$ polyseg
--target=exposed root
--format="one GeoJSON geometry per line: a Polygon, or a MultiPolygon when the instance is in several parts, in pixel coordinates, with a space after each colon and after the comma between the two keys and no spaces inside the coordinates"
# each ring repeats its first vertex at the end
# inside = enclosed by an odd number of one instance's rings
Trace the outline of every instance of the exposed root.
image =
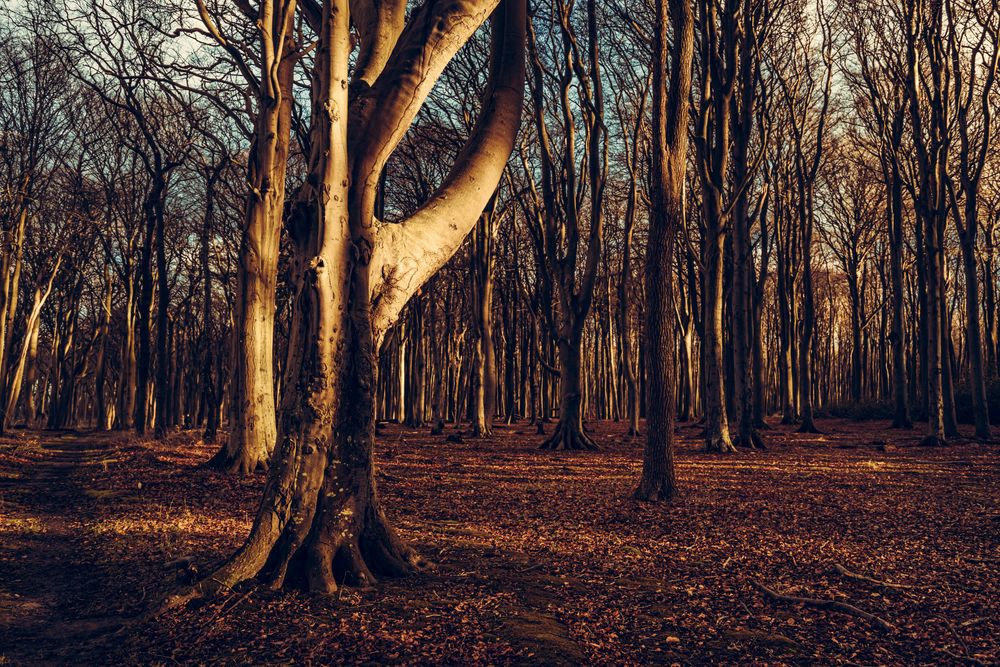
{"type": "Polygon", "coordinates": [[[403,577],[428,568],[429,564],[397,536],[380,511],[369,508],[360,530],[346,530],[334,536],[335,540],[315,538],[304,547],[304,567],[293,572],[288,585],[300,585],[310,592],[320,594],[332,594],[344,585],[368,589],[374,586],[380,577],[403,577]]]}
{"type": "Polygon", "coordinates": [[[677,497],[677,487],[668,479],[663,476],[649,476],[643,475],[637,488],[633,494],[632,498],[639,501],[652,502],[669,501],[677,497]]]}
{"type": "Polygon", "coordinates": [[[547,450],[585,451],[599,451],[598,445],[587,435],[581,431],[566,425],[560,422],[552,435],[541,444],[540,449],[547,450]]]}
{"type": "Polygon", "coordinates": [[[810,420],[804,420],[797,431],[798,433],[811,434],[822,434],[822,431],[816,427],[814,423],[810,420]]]}
{"type": "Polygon", "coordinates": [[[716,453],[734,453],[737,451],[733,443],[729,437],[724,435],[709,436],[706,434],[706,439],[704,449],[705,452],[716,453]]]}
{"type": "Polygon", "coordinates": [[[872,614],[850,604],[841,601],[801,597],[781,594],[752,579],[751,583],[762,591],[767,598],[777,602],[802,605],[828,611],[836,611],[864,619],[883,632],[889,632],[895,628],[886,621],[872,614]]]}
{"type": "Polygon", "coordinates": [[[752,430],[749,438],[749,442],[744,442],[744,438],[739,435],[733,443],[735,447],[743,447],[752,450],[767,451],[767,447],[763,439],[756,429],[752,430]]]}
{"type": "Polygon", "coordinates": [[[931,434],[923,438],[919,444],[923,447],[938,447],[945,446],[949,443],[944,438],[935,434],[931,434]]]}
{"type": "Polygon", "coordinates": [[[269,456],[264,453],[251,452],[244,449],[235,453],[230,453],[225,443],[206,464],[208,467],[224,473],[242,476],[250,475],[258,471],[267,471],[269,456]]]}

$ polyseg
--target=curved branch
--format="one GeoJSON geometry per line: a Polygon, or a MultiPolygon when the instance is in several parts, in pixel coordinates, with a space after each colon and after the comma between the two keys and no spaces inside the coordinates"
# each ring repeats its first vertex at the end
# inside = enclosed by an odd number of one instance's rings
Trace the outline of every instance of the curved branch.
{"type": "Polygon", "coordinates": [[[373,220],[377,187],[385,164],[401,140],[447,64],[496,8],[498,0],[453,0],[449,2],[427,2],[417,10],[403,31],[382,73],[370,88],[365,81],[359,81],[358,91],[350,104],[349,149],[352,161],[351,189],[349,196],[351,218],[366,223],[373,220]]]}
{"type": "Polygon", "coordinates": [[[526,0],[504,0],[495,14],[489,79],[481,113],[470,137],[442,185],[422,207],[401,223],[381,225],[378,230],[371,264],[372,323],[377,345],[410,298],[455,252],[476,221],[496,189],[514,145],[519,126],[525,75],[525,40],[526,0]]]}

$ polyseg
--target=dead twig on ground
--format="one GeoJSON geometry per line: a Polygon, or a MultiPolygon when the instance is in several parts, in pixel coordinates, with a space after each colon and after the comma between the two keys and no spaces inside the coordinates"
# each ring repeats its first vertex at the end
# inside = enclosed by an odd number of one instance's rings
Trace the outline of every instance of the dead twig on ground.
{"type": "Polygon", "coordinates": [[[893,583],[856,573],[839,564],[834,564],[833,568],[836,573],[847,578],[863,582],[882,587],[896,589],[911,589],[916,587],[911,585],[893,583]]]}
{"type": "Polygon", "coordinates": [[[840,601],[785,595],[767,587],[752,578],[751,583],[762,591],[766,597],[775,601],[802,605],[829,611],[836,611],[858,617],[866,620],[874,626],[884,632],[888,632],[894,629],[892,625],[883,619],[850,604],[840,601]]]}

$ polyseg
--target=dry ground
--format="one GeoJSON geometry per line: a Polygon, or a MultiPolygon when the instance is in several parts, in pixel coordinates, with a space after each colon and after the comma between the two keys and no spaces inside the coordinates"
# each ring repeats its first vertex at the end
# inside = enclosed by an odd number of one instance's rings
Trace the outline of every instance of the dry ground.
{"type": "Polygon", "coordinates": [[[914,446],[921,432],[888,431],[887,424],[826,420],[823,435],[801,436],[782,426],[765,432],[770,451],[720,456],[697,453],[697,429],[683,426],[678,465],[682,496],[673,505],[645,505],[628,499],[640,466],[641,444],[625,440],[621,424],[594,424],[601,453],[553,454],[535,450],[540,439],[526,423],[498,428],[493,439],[458,443],[390,425],[379,438],[380,486],[390,515],[404,536],[437,565],[432,573],[383,582],[373,591],[344,590],[334,599],[251,588],[194,609],[179,610],[145,624],[112,629],[162,594],[178,576],[163,564],[187,556],[203,569],[235,548],[246,535],[264,476],[237,481],[200,467],[213,451],[190,434],[175,434],[166,443],[139,442],[119,434],[21,432],[0,440],[0,664],[522,664],[994,664],[1000,661],[1000,447],[966,442],[935,450],[914,446]],[[891,624],[886,632],[859,616],[768,599],[754,582],[784,594],[846,602],[891,624]],[[835,572],[838,565],[884,583],[861,581],[835,572]]]}

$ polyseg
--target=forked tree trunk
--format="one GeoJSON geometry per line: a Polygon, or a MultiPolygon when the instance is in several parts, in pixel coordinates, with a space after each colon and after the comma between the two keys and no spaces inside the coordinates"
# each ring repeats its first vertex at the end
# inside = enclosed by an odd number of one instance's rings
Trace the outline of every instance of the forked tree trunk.
{"type": "Polygon", "coordinates": [[[496,6],[492,1],[424,5],[411,16],[411,30],[402,32],[405,2],[380,4],[377,18],[361,13],[354,18],[362,46],[355,69],[361,81],[374,81],[349,107],[347,78],[351,51],[351,14],[348,0],[326,0],[314,27],[319,36],[313,73],[313,107],[308,178],[288,225],[293,247],[293,306],[280,415],[279,439],[258,513],[247,541],[230,559],[189,592],[173,598],[169,605],[197,595],[212,594],[258,575],[275,585],[296,584],[326,594],[344,583],[371,584],[377,575],[402,575],[421,565],[421,559],[397,537],[382,510],[376,487],[373,460],[377,348],[411,296],[454,253],[491,196],[512,148],[518,124],[523,80],[525,8],[523,0],[505,0],[495,19],[490,78],[481,116],[446,180],[430,201],[401,224],[380,224],[373,220],[376,185],[386,159],[399,142],[443,68],[496,6]]]}
{"type": "MultiPolygon", "coordinates": [[[[533,77],[537,84],[532,86],[534,119],[543,164],[540,190],[536,187],[534,174],[529,174],[533,206],[522,204],[530,220],[541,282],[540,297],[549,334],[558,346],[560,385],[560,418],[554,433],[541,445],[541,449],[597,449],[596,444],[583,432],[580,348],[584,324],[591,308],[603,245],[604,194],[607,171],[607,131],[604,125],[603,94],[598,45],[596,0],[587,0],[588,70],[584,70],[576,44],[572,2],[557,2],[558,28],[565,55],[559,80],[558,108],[563,139],[558,155],[549,133],[543,68],[532,31],[530,40],[533,77]],[[582,162],[587,168],[586,183],[589,199],[590,226],[582,271],[577,265],[580,243],[582,176],[578,171],[582,162]],[[576,104],[586,109],[581,115],[586,129],[584,154],[578,158],[576,104]],[[558,318],[553,317],[550,301],[558,299],[558,318]]],[[[547,398],[543,387],[542,400],[543,415],[548,413],[547,398]]]]}

